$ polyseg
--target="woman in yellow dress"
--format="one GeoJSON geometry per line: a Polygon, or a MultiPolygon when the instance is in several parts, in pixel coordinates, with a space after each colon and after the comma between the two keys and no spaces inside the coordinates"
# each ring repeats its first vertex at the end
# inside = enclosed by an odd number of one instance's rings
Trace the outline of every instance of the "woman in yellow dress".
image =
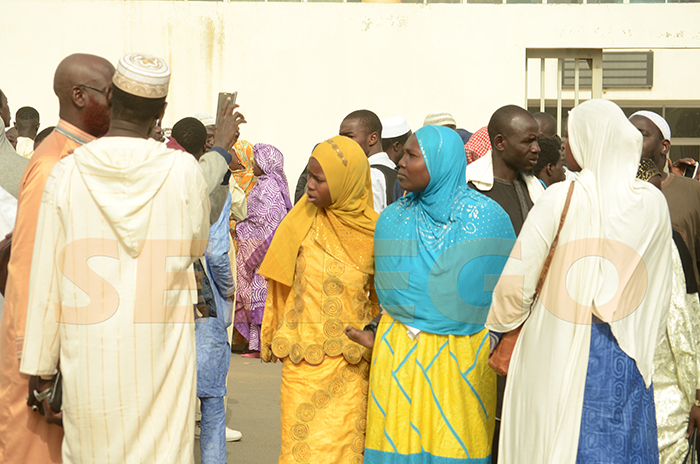
{"type": "Polygon", "coordinates": [[[347,137],[337,136],[316,145],[309,161],[308,192],[283,220],[276,232],[259,273],[267,278],[269,284],[262,328],[261,356],[265,362],[283,360],[281,395],[281,432],[282,444],[279,463],[327,463],[362,464],[365,438],[370,351],[345,337],[343,330],[348,325],[361,329],[379,313],[373,287],[374,262],[373,237],[378,214],[373,210],[370,170],[366,157],[358,144],[347,137]]]}

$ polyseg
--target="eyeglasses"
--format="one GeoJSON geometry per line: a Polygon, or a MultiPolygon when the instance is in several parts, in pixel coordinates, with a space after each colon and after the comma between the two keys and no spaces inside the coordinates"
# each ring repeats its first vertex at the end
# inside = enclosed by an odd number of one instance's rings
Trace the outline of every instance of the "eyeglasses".
{"type": "Polygon", "coordinates": [[[93,90],[101,94],[106,97],[110,89],[105,90],[101,90],[97,88],[87,85],[79,84],[81,85],[77,85],[77,87],[82,87],[93,90]]]}

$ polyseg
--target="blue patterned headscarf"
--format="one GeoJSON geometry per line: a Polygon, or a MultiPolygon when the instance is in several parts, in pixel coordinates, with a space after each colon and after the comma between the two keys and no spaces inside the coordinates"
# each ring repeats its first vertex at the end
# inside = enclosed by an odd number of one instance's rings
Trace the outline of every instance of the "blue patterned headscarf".
{"type": "Polygon", "coordinates": [[[515,235],[509,217],[497,203],[467,186],[465,177],[466,159],[462,142],[458,134],[451,129],[439,126],[425,126],[415,133],[431,180],[423,192],[410,193],[385,209],[378,220],[375,233],[375,284],[380,302],[390,315],[401,322],[427,332],[439,334],[470,335],[483,330],[491,301],[491,292],[496,283],[515,242],[515,235]]]}

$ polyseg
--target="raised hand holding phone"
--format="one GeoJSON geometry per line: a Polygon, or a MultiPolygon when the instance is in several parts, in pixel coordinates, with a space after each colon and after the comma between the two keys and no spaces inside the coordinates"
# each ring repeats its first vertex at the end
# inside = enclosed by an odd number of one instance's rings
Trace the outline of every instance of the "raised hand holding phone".
{"type": "MultiPolygon", "coordinates": [[[[236,142],[240,134],[239,125],[246,123],[245,117],[239,112],[233,111],[240,106],[232,102],[231,96],[227,96],[222,108],[217,117],[218,121],[215,135],[214,146],[222,148],[229,151],[236,142]]],[[[232,164],[238,164],[238,169],[243,169],[236,156],[234,156],[232,164]]],[[[233,165],[232,169],[237,168],[233,165]]]]}

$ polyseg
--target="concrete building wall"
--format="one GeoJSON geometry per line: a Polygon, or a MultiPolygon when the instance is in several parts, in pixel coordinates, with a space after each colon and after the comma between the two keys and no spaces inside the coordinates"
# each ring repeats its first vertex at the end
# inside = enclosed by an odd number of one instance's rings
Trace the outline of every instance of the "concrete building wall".
{"type": "MultiPolygon", "coordinates": [[[[354,109],[370,108],[382,118],[402,114],[416,130],[427,113],[438,110],[451,111],[460,126],[473,131],[486,124],[493,110],[507,103],[523,105],[525,88],[525,49],[559,47],[655,50],[653,90],[609,90],[604,97],[619,100],[700,102],[700,10],[696,4],[528,5],[498,5],[215,2],[153,1],[1,0],[0,35],[3,45],[0,87],[7,95],[13,112],[22,105],[35,106],[42,115],[42,127],[56,123],[58,106],[52,91],[52,77],[57,63],[73,51],[98,54],[116,63],[121,54],[138,50],[166,58],[173,71],[165,126],[202,109],[214,113],[217,91],[239,91],[239,104],[249,123],[242,128],[243,139],[274,144],[285,154],[291,190],[315,143],[336,134],[342,117],[354,109]]],[[[538,82],[530,78],[530,98],[538,98],[538,82]]]]}

